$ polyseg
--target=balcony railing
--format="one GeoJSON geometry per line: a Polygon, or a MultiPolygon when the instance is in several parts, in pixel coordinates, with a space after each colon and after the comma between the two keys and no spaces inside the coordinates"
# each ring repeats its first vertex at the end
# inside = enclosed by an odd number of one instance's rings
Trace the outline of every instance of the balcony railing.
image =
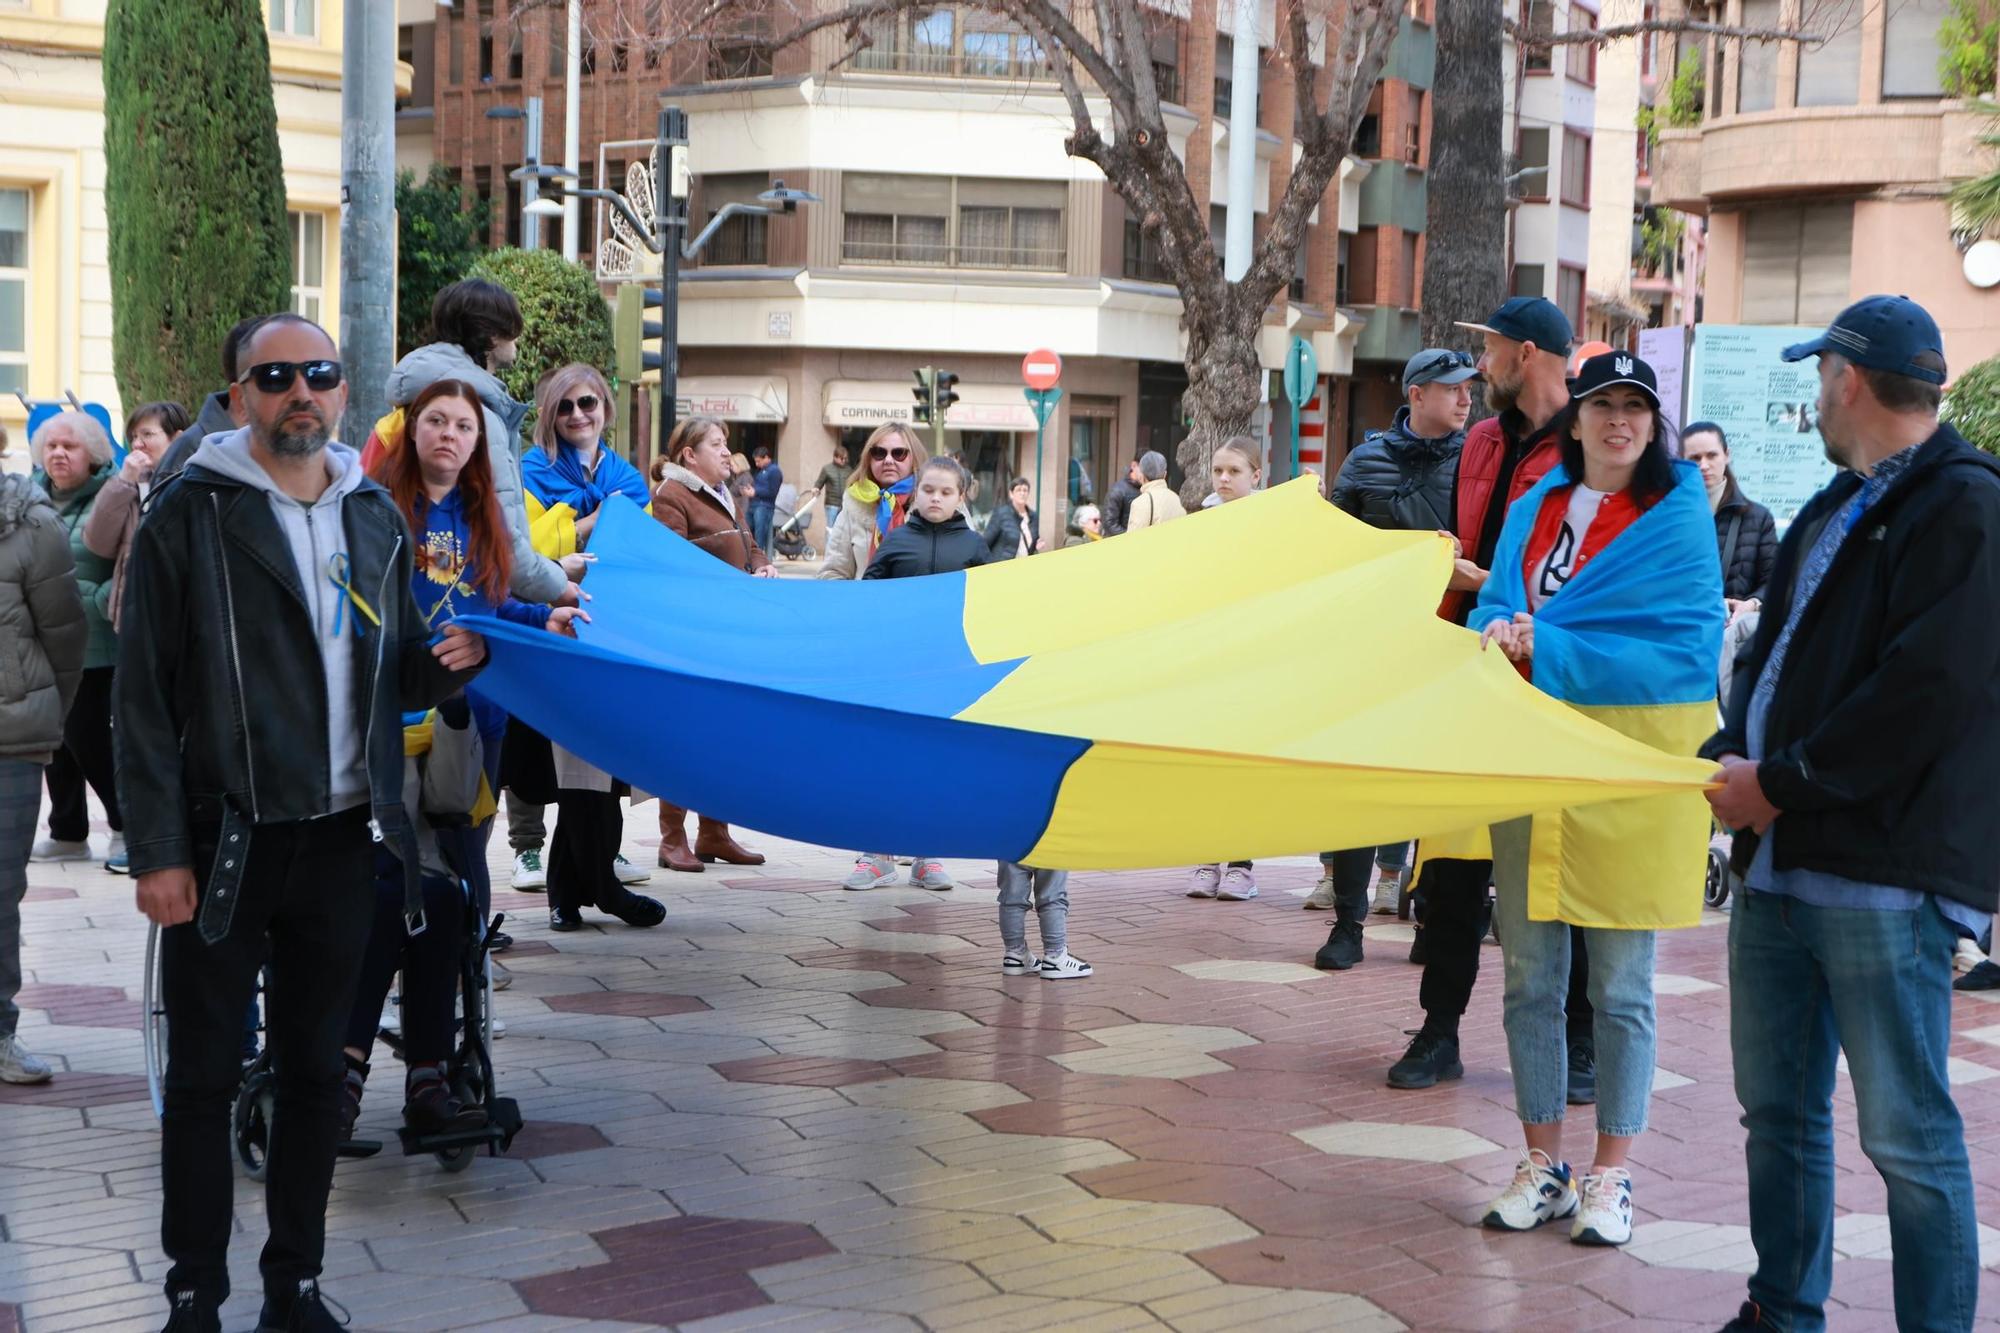
{"type": "Polygon", "coordinates": [[[969,245],[952,246],[922,242],[873,242],[848,239],[843,242],[842,262],[853,265],[934,268],[1063,272],[1067,265],[1066,247],[1036,248],[1013,246],[969,245]]]}
{"type": "Polygon", "coordinates": [[[948,78],[1007,80],[1032,80],[1054,78],[1051,66],[1045,55],[1020,56],[1008,54],[922,49],[897,49],[872,47],[857,54],[852,67],[860,71],[906,73],[948,78]]]}

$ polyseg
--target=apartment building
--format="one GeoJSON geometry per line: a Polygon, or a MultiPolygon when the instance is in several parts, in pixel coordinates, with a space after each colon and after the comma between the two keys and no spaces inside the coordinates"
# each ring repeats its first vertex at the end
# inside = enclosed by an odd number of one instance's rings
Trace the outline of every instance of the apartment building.
{"type": "MultiPolygon", "coordinates": [[[[689,116],[692,227],[782,181],[819,197],[791,216],[732,218],[681,277],[680,407],[730,419],[743,444],[771,443],[789,478],[811,479],[840,440],[854,446],[879,423],[911,418],[913,369],[929,364],[958,373],[961,401],[947,420],[950,443],[979,478],[982,507],[1036,466],[1035,424],[1019,381],[1022,355],[1046,346],[1063,356],[1065,398],[1046,431],[1038,481],[1051,520],[1088,494],[1102,496],[1137,450],[1173,451],[1185,434],[1182,311],[1153,241],[1094,167],[1064,151],[1072,117],[1034,39],[974,5],[945,5],[881,19],[869,47],[851,58],[838,29],[774,52],[754,28],[700,58],[658,56],[601,30],[585,37],[579,106],[585,182],[623,190],[633,164],[644,163],[659,106],[679,105],[689,116]]],[[[1312,410],[1336,448],[1359,425],[1385,424],[1394,403],[1373,404],[1365,387],[1371,366],[1397,366],[1414,349],[1431,36],[1419,0],[1362,135],[1376,162],[1350,156],[1314,217],[1290,288],[1272,308],[1258,350],[1273,383],[1291,337],[1309,338],[1326,382],[1312,410]]],[[[541,9],[514,23],[504,0],[463,0],[406,29],[411,46],[432,42],[433,103],[404,113],[413,143],[427,129],[436,158],[494,204],[491,243],[519,243],[520,195],[507,174],[526,157],[519,121],[491,119],[487,111],[543,98],[543,160],[557,159],[564,108],[561,16],[541,9]]],[[[1258,236],[1292,169],[1292,82],[1283,62],[1262,59],[1255,141],[1238,146],[1228,123],[1234,41],[1273,42],[1269,3],[1254,34],[1234,31],[1234,6],[1209,3],[1181,18],[1159,13],[1153,53],[1172,145],[1221,238],[1230,154],[1254,153],[1258,236]]],[[[601,210],[586,208],[579,248],[608,284],[647,271],[645,255],[629,265],[601,210]]],[[[1260,415],[1276,477],[1285,469],[1281,405],[1260,415]]],[[[543,244],[559,244],[559,224],[544,224],[543,244]]],[[[1109,106],[1098,100],[1091,113],[1108,126],[1109,106]]]]}
{"type": "MultiPolygon", "coordinates": [[[[1978,238],[1956,232],[1945,196],[1953,180],[1992,170],[1991,154],[1977,144],[1988,119],[1973,103],[1947,94],[1939,75],[1940,27],[1950,8],[1948,0],[1855,0],[1850,6],[1809,6],[1806,19],[1831,33],[1823,44],[1759,43],[1709,37],[1686,41],[1673,57],[1681,68],[1694,61],[1705,76],[1700,123],[1661,131],[1651,179],[1654,200],[1707,218],[1704,319],[1715,323],[1822,324],[1852,300],[1876,292],[1907,293],[1937,317],[1955,371],[2000,352],[2000,297],[1967,281],[1962,250],[1978,238]]],[[[1728,0],[1696,15],[1753,29],[1777,27],[1795,11],[1778,0],[1728,0]]]]}
{"type": "MultiPolygon", "coordinates": [[[[1597,89],[1600,52],[1594,44],[1542,44],[1515,41],[1510,33],[1503,41],[1504,113],[1511,150],[1508,160],[1510,196],[1514,201],[1509,241],[1509,289],[1512,294],[1544,297],[1559,305],[1579,333],[1588,329],[1592,219],[1596,184],[1593,159],[1598,152],[1597,89]]],[[[1597,8],[1580,0],[1520,0],[1521,30],[1538,36],[1598,28],[1597,8]]],[[[1629,220],[1631,191],[1606,203],[1624,210],[1629,220]]],[[[1628,138],[1622,151],[1632,152],[1628,138]]]]}
{"type": "MultiPolygon", "coordinates": [[[[0,5],[0,248],[0,419],[17,435],[26,414],[14,393],[51,401],[70,391],[123,419],[113,362],[111,292],[104,196],[105,168],[102,63],[106,0],[15,0],[0,5]]],[[[339,308],[342,30],[343,0],[266,0],[272,76],[291,240],[293,309],[336,328],[339,308]]],[[[5,463],[14,470],[25,467],[26,450],[18,447],[5,463]]],[[[411,71],[398,69],[399,88],[407,86],[411,71]]]]}

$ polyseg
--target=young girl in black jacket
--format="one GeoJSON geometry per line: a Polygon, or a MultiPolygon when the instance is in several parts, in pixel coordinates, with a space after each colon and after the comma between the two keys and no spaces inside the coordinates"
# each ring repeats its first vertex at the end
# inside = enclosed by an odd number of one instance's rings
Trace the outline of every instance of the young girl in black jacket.
{"type": "Polygon", "coordinates": [[[869,579],[898,578],[959,572],[990,560],[986,539],[970,526],[962,511],[970,480],[963,466],[949,458],[929,459],[917,477],[912,517],[882,541],[862,578],[869,579]]]}

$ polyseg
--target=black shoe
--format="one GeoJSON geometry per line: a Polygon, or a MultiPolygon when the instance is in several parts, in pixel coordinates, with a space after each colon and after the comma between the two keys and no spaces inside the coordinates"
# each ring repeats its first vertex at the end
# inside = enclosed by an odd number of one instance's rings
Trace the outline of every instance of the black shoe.
{"type": "Polygon", "coordinates": [[[1427,946],[1423,928],[1420,923],[1415,928],[1411,945],[1408,956],[1408,961],[1412,964],[1420,966],[1427,965],[1427,946]]]}
{"type": "Polygon", "coordinates": [[[419,1065],[411,1068],[406,1084],[406,1102],[403,1112],[404,1125],[415,1135],[431,1135],[481,1128],[486,1125],[488,1117],[484,1107],[470,1103],[446,1080],[444,1068],[436,1065],[419,1065]]]}
{"type": "Polygon", "coordinates": [[[601,906],[601,910],[634,927],[648,928],[657,926],[665,920],[666,912],[664,905],[658,900],[628,891],[601,906]]]}
{"type": "Polygon", "coordinates": [[[182,1290],[170,1293],[171,1313],[162,1333],[221,1333],[219,1314],[220,1301],[193,1290],[182,1290]]]}
{"type": "Polygon", "coordinates": [[[2000,965],[1988,958],[1955,979],[1952,989],[1962,991],[1974,991],[2000,989],[2000,965]]]}
{"type": "Polygon", "coordinates": [[[1461,1079],[1465,1071],[1459,1057],[1458,1038],[1435,1033],[1426,1028],[1417,1032],[1402,1058],[1389,1069],[1387,1079],[1389,1087],[1406,1090],[1431,1087],[1439,1082],[1461,1079]]]}
{"type": "Polygon", "coordinates": [[[266,1296],[259,1319],[257,1333],[337,1333],[348,1326],[350,1319],[346,1310],[336,1306],[341,1316],[338,1320],[326,1307],[326,1300],[313,1279],[300,1280],[296,1294],[288,1298],[266,1296]]]}
{"type": "Polygon", "coordinates": [[[1336,921],[1326,942],[1315,955],[1314,966],[1321,970],[1346,970],[1363,961],[1362,926],[1359,921],[1336,921]]]}
{"type": "Polygon", "coordinates": [[[549,910],[549,927],[552,931],[566,933],[580,930],[583,925],[579,910],[573,908],[552,906],[549,910]]]}
{"type": "Polygon", "coordinates": [[[339,1139],[343,1142],[351,1140],[355,1126],[358,1121],[366,1079],[370,1071],[370,1065],[343,1052],[345,1066],[339,1111],[339,1139]]]}
{"type": "Polygon", "coordinates": [[[494,931],[487,938],[487,948],[489,952],[494,953],[504,952],[512,947],[515,942],[512,936],[504,932],[494,931]]]}
{"type": "Polygon", "coordinates": [[[1773,1326],[1761,1319],[1761,1308],[1753,1301],[1745,1301],[1741,1306],[1736,1317],[1721,1328],[1720,1333],[1753,1333],[1758,1329],[1767,1329],[1773,1326]]]}
{"type": "Polygon", "coordinates": [[[1597,1081],[1593,1040],[1572,1040],[1568,1047],[1567,1102],[1571,1105],[1594,1105],[1597,1099],[1597,1081]]]}

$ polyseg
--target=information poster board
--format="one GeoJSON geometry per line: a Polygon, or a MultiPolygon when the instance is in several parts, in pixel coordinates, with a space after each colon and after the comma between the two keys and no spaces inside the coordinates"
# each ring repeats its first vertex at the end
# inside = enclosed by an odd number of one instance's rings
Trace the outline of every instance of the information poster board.
{"type": "Polygon", "coordinates": [[[1638,336],[1638,355],[1654,369],[1668,424],[1677,434],[1685,419],[1685,369],[1688,330],[1685,326],[1675,325],[1664,328],[1641,330],[1638,336]]]}
{"type": "Polygon", "coordinates": [[[1782,348],[1818,336],[1818,328],[1703,325],[1696,325],[1688,373],[1687,421],[1713,421],[1725,428],[1730,444],[1732,466],[1743,493],[1771,510],[1781,530],[1834,474],[1817,429],[1818,374],[1816,358],[1788,364],[1781,359],[1782,348]]]}

